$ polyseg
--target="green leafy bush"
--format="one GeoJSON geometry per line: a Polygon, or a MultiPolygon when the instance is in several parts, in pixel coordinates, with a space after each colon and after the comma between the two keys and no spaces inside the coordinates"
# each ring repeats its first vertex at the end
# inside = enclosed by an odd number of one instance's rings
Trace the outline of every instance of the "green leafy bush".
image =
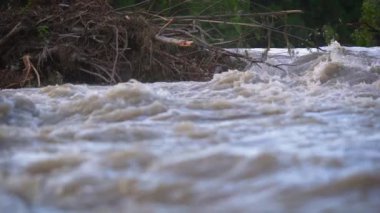
{"type": "MultiPolygon", "coordinates": [[[[144,4],[146,10],[150,12],[157,13],[166,17],[183,15],[194,16],[203,16],[224,15],[228,14],[232,16],[224,20],[228,22],[241,22],[244,18],[238,14],[249,12],[250,6],[250,0],[230,1],[232,0],[163,0],[161,1],[151,1],[144,4]]],[[[239,45],[239,40],[243,42],[244,38],[238,39],[243,35],[247,34],[247,29],[239,25],[238,25],[199,22],[196,24],[200,26],[211,36],[205,39],[212,43],[224,42],[238,38],[233,44],[235,46],[239,45]]],[[[114,0],[114,5],[117,7],[124,7],[138,4],[144,1],[128,0],[114,0]]]]}
{"type": "Polygon", "coordinates": [[[362,46],[370,46],[379,45],[380,43],[380,12],[379,14],[380,8],[380,0],[364,0],[362,7],[362,16],[360,19],[360,26],[358,30],[357,28],[353,34],[353,37],[356,44],[362,46]]]}

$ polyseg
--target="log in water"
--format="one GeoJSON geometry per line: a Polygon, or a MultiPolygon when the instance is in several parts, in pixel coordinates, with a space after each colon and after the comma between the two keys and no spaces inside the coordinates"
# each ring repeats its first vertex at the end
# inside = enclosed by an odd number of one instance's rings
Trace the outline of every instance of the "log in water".
{"type": "MultiPolygon", "coordinates": [[[[267,61],[273,64],[283,63],[282,70],[264,65],[258,66],[254,65],[246,72],[230,71],[215,75],[210,82],[189,82],[145,84],[133,81],[112,86],[64,85],[32,89],[0,90],[0,212],[378,212],[380,208],[380,48],[349,48],[333,44],[324,52],[295,49],[292,57],[283,49],[272,50],[267,61]]],[[[251,49],[250,54],[257,55],[260,51],[251,49]]]]}

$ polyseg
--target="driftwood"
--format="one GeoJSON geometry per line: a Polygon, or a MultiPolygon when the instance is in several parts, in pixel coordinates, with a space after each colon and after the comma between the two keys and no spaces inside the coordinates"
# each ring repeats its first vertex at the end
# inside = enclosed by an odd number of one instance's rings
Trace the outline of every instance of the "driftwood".
{"type": "Polygon", "coordinates": [[[58,4],[33,5],[25,11],[21,7],[17,12],[0,11],[0,16],[5,18],[0,20],[0,26],[5,26],[0,29],[0,52],[5,53],[0,56],[0,88],[47,85],[45,84],[54,83],[55,76],[58,72],[57,80],[63,78],[63,82],[103,84],[111,84],[126,81],[132,78],[142,81],[153,82],[151,81],[208,80],[220,66],[227,66],[233,68],[239,68],[231,58],[231,54],[220,49],[205,48],[204,42],[190,32],[177,30],[175,35],[168,35],[169,27],[172,23],[169,18],[159,23],[151,20],[152,16],[145,16],[138,12],[133,13],[116,11],[102,0],[82,0],[80,1],[72,1],[70,5],[63,7],[58,4]],[[22,20],[29,20],[28,24],[24,24],[22,20]]]}
{"type": "Polygon", "coordinates": [[[167,43],[179,46],[180,47],[188,47],[192,45],[193,43],[193,41],[185,40],[181,39],[173,38],[157,35],[156,34],[155,39],[161,42],[167,43]]]}
{"type": "MultiPolygon", "coordinates": [[[[30,55],[26,55],[22,57],[24,65],[25,66],[24,71],[28,76],[31,71],[31,69],[34,73],[36,77],[37,81],[37,86],[40,87],[41,85],[40,76],[37,70],[33,64],[32,63],[30,59],[30,55]]],[[[25,78],[25,80],[24,83],[26,80],[25,78]]]]}
{"type": "MultiPolygon", "coordinates": [[[[234,53],[209,43],[207,38],[212,39],[212,35],[194,22],[201,23],[235,25],[263,29],[272,32],[286,35],[288,39],[293,37],[274,27],[258,23],[240,23],[224,21],[229,15],[203,16],[183,16],[165,17],[161,15],[140,10],[130,10],[114,9],[103,0],[72,0],[70,4],[61,5],[56,3],[31,5],[27,8],[20,8],[13,11],[0,11],[0,33],[0,88],[5,88],[29,86],[41,86],[53,83],[63,83],[67,82],[76,83],[111,84],[126,81],[132,78],[145,82],[191,80],[202,81],[211,79],[213,74],[227,68],[236,69],[241,69],[252,63],[265,63],[263,59],[252,59],[245,55],[234,53]]],[[[243,16],[284,16],[302,11],[294,10],[271,13],[241,14],[243,16]]]]}

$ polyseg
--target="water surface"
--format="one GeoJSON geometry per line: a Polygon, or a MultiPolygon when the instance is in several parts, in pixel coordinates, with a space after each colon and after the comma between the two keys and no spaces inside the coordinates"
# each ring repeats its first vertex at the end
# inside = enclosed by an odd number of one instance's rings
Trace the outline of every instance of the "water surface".
{"type": "MultiPolygon", "coordinates": [[[[233,70],[215,75],[210,82],[189,82],[145,84],[133,81],[112,86],[64,85],[32,89],[0,90],[0,212],[378,212],[380,208],[380,48],[354,48],[342,47],[336,43],[326,48],[326,52],[302,49],[294,49],[290,57],[286,49],[272,49],[267,62],[274,64],[285,64],[280,69],[264,65],[253,65],[245,72],[233,70]]],[[[261,50],[250,50],[249,54],[260,56],[261,50]]]]}

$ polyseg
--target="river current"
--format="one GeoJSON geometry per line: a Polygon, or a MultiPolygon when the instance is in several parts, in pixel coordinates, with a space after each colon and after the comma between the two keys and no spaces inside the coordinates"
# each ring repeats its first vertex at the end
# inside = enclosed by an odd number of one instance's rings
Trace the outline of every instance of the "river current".
{"type": "MultiPolygon", "coordinates": [[[[245,72],[233,70],[217,74],[209,82],[143,83],[134,80],[112,86],[63,85],[0,91],[0,212],[199,212],[380,212],[380,47],[365,48],[343,47],[334,42],[323,51],[300,49],[293,49],[290,55],[286,49],[274,49],[269,52],[268,64],[281,64],[280,69],[266,65],[253,65],[245,72]]],[[[247,50],[248,55],[259,56],[262,50],[247,50]]]]}

